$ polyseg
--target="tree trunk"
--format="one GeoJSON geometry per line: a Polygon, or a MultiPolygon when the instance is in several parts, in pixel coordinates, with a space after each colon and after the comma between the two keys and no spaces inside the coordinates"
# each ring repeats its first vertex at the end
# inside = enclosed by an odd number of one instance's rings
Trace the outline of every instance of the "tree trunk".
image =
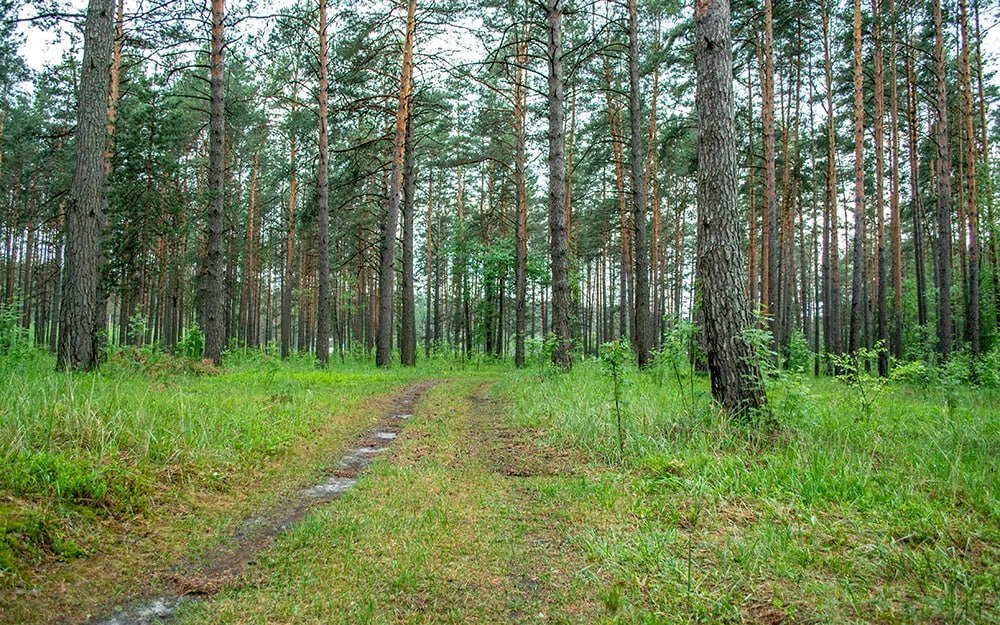
{"type": "Polygon", "coordinates": [[[414,152],[412,124],[412,115],[407,115],[403,179],[403,229],[402,252],[402,317],[400,342],[401,346],[401,364],[405,366],[416,366],[416,343],[414,273],[414,251],[413,247],[414,225],[414,152]]]}
{"type": "MultiPolygon", "coordinates": [[[[977,183],[977,164],[976,135],[974,131],[972,92],[967,0],[960,0],[961,61],[962,81],[961,86],[965,141],[966,196],[969,239],[968,258],[969,273],[968,278],[967,313],[967,322],[971,353],[974,362],[973,373],[975,373],[975,361],[981,354],[980,309],[980,252],[977,183]]],[[[960,227],[967,228],[964,222],[960,227]]]]}
{"type": "Polygon", "coordinates": [[[220,364],[225,341],[224,311],[224,261],[223,254],[224,216],[225,132],[223,42],[224,0],[212,0],[212,23],[210,84],[211,88],[208,189],[209,203],[206,219],[207,244],[201,272],[202,310],[203,327],[205,339],[204,358],[220,364]]]}
{"type": "Polygon", "coordinates": [[[568,240],[565,217],[565,149],[563,133],[564,119],[563,73],[561,36],[562,0],[546,0],[548,83],[547,103],[548,107],[549,222],[550,250],[552,269],[552,330],[556,336],[556,346],[552,354],[553,363],[565,370],[572,367],[569,310],[568,254],[568,240]]]}
{"type": "Polygon", "coordinates": [[[884,99],[884,77],[881,23],[881,0],[872,0],[873,24],[872,28],[873,50],[873,77],[874,99],[873,124],[875,155],[875,177],[876,181],[875,208],[876,217],[877,311],[878,340],[882,343],[878,352],[878,371],[880,376],[887,377],[889,373],[889,360],[888,299],[886,260],[884,205],[884,174],[885,170],[884,129],[885,104],[884,99]]]}
{"type": "Polygon", "coordinates": [[[393,313],[395,269],[395,253],[397,226],[402,191],[405,142],[412,82],[413,46],[415,23],[415,0],[409,0],[405,36],[393,151],[391,179],[381,247],[379,286],[378,319],[376,350],[376,364],[380,367],[390,367],[392,358],[393,313]]]}
{"type": "Polygon", "coordinates": [[[942,357],[948,358],[952,350],[952,319],[951,300],[952,266],[951,196],[951,165],[948,126],[948,101],[941,0],[934,0],[933,6],[935,33],[936,85],[936,133],[937,153],[936,157],[937,199],[937,278],[937,350],[942,357]]]}
{"type": "Polygon", "coordinates": [[[514,106],[515,152],[514,158],[515,174],[515,202],[516,206],[515,253],[515,365],[519,368],[525,366],[526,299],[527,277],[527,244],[528,232],[526,162],[526,134],[524,69],[527,62],[527,37],[522,37],[517,46],[517,55],[515,63],[514,106]]]}
{"type": "Polygon", "coordinates": [[[907,125],[908,135],[910,203],[913,221],[913,240],[918,320],[919,325],[924,326],[928,323],[928,312],[927,307],[922,203],[920,199],[918,182],[919,164],[918,148],[917,87],[914,65],[913,29],[909,28],[910,36],[905,62],[907,78],[907,125]]]}
{"type": "Polygon", "coordinates": [[[750,307],[742,281],[743,263],[737,206],[736,146],[729,0],[695,0],[695,40],[697,79],[696,105],[698,118],[698,243],[697,266],[705,328],[705,343],[713,396],[735,418],[746,419],[754,412],[767,410],[762,377],[752,346],[747,340],[746,333],[752,326],[750,307]]]}
{"type": "Polygon", "coordinates": [[[775,72],[774,51],[773,6],[772,0],[764,0],[764,37],[763,52],[764,62],[762,78],[762,107],[764,178],[762,210],[762,226],[765,230],[761,260],[763,274],[762,279],[761,296],[765,316],[769,317],[771,330],[777,337],[776,324],[778,311],[779,291],[778,237],[776,191],[777,182],[776,177],[775,89],[774,84],[775,72]]]}
{"type": "Polygon", "coordinates": [[[317,169],[317,238],[318,257],[317,270],[318,275],[316,343],[316,352],[320,365],[325,367],[329,362],[330,294],[329,242],[329,142],[328,123],[329,119],[328,104],[328,81],[327,0],[319,0],[319,81],[318,96],[319,134],[318,145],[319,155],[317,169]]]}
{"type": "MultiPolygon", "coordinates": [[[[297,197],[297,138],[294,129],[290,129],[289,159],[290,167],[289,196],[287,214],[287,235],[285,249],[281,297],[280,328],[281,355],[282,359],[287,359],[290,353],[291,345],[292,319],[292,295],[294,291],[295,227],[295,212],[297,197]]],[[[293,117],[296,107],[293,101],[292,110],[293,117]]]]}
{"type": "Polygon", "coordinates": [[[854,0],[853,17],[853,54],[854,122],[854,217],[851,310],[848,351],[853,355],[861,344],[866,316],[865,312],[864,255],[865,216],[864,205],[865,198],[864,179],[864,106],[862,56],[862,15],[861,0],[854,0]]]}
{"type": "Polygon", "coordinates": [[[899,133],[898,73],[897,58],[898,14],[893,0],[889,0],[889,11],[891,20],[890,43],[890,120],[891,156],[890,203],[890,231],[892,266],[893,306],[893,320],[891,342],[891,352],[897,360],[902,360],[903,354],[902,251],[901,224],[899,198],[901,185],[899,169],[900,165],[899,152],[900,148],[899,133]]]}
{"type": "Polygon", "coordinates": [[[630,142],[632,202],[634,279],[634,327],[633,343],[639,368],[644,368],[649,364],[652,341],[649,302],[649,260],[646,244],[646,187],[642,179],[644,166],[641,142],[641,105],[639,89],[637,0],[628,0],[629,46],[629,76],[630,142]]]}
{"type": "Polygon", "coordinates": [[[76,134],[76,159],[70,199],[66,212],[66,248],[57,368],[64,370],[88,370],[97,367],[99,355],[97,331],[99,308],[99,265],[101,228],[107,177],[103,158],[106,149],[111,57],[113,42],[113,0],[90,0],[84,32],[84,56],[80,79],[76,134]]]}

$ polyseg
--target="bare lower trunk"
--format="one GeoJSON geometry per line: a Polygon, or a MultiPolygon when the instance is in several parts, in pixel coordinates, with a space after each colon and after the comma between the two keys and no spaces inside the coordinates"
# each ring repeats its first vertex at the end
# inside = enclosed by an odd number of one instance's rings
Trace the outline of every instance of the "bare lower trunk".
{"type": "Polygon", "coordinates": [[[403,228],[402,251],[402,310],[400,346],[401,350],[401,365],[413,367],[416,363],[416,335],[414,277],[414,250],[413,246],[414,226],[414,150],[412,128],[412,114],[407,119],[403,180],[403,228]]]}
{"type": "Polygon", "coordinates": [[[113,42],[113,0],[90,0],[84,34],[84,55],[80,80],[76,135],[76,159],[70,198],[66,211],[65,275],[60,316],[60,330],[57,368],[67,370],[88,370],[97,367],[99,357],[96,330],[99,324],[99,267],[101,227],[106,188],[106,173],[104,157],[106,147],[111,58],[113,42]]]}
{"type": "Polygon", "coordinates": [[[696,105],[698,117],[698,243],[697,266],[705,328],[705,343],[713,396],[735,418],[745,418],[753,412],[766,410],[766,400],[761,373],[746,333],[751,327],[752,319],[746,291],[743,287],[743,260],[737,203],[736,147],[729,0],[697,0],[695,6],[697,86],[696,105]]]}
{"type": "Polygon", "coordinates": [[[210,85],[211,89],[208,190],[209,200],[206,222],[206,250],[201,272],[202,316],[205,339],[204,357],[219,364],[225,343],[224,278],[223,238],[224,230],[224,185],[225,163],[224,143],[225,137],[223,32],[224,0],[212,0],[212,28],[210,85]]]}
{"type": "Polygon", "coordinates": [[[380,262],[377,339],[376,344],[376,364],[380,367],[390,367],[392,358],[392,342],[394,322],[393,311],[395,270],[395,251],[397,227],[402,190],[405,140],[410,98],[412,75],[412,54],[415,20],[415,0],[409,0],[408,11],[394,139],[391,177],[387,209],[383,229],[380,262]]]}
{"type": "Polygon", "coordinates": [[[318,94],[319,114],[319,133],[318,146],[319,154],[317,170],[317,230],[318,264],[316,347],[316,355],[322,367],[328,364],[330,348],[329,342],[330,328],[330,280],[329,255],[329,164],[328,101],[327,4],[326,0],[319,0],[319,90],[318,94]]]}
{"type": "Polygon", "coordinates": [[[646,186],[643,182],[643,159],[641,143],[641,104],[639,90],[637,0],[629,0],[629,81],[630,135],[633,237],[634,283],[634,330],[633,343],[639,367],[646,367],[649,363],[652,342],[649,303],[649,262],[646,244],[646,186]]]}
{"type": "Polygon", "coordinates": [[[547,98],[548,110],[549,219],[550,251],[552,270],[552,330],[556,336],[556,346],[552,354],[553,364],[568,370],[572,365],[569,313],[568,252],[565,205],[565,180],[564,109],[561,32],[562,0],[547,0],[546,9],[547,36],[548,90],[547,98]]]}

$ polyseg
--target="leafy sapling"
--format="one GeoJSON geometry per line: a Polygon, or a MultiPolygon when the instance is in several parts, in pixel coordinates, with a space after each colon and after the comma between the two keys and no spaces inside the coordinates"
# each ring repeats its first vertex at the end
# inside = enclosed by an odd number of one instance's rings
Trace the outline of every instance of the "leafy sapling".
{"type": "Polygon", "coordinates": [[[625,369],[631,361],[633,356],[631,348],[624,339],[616,342],[608,342],[600,347],[600,357],[607,375],[612,383],[613,403],[617,426],[617,433],[620,456],[624,460],[624,441],[621,405],[625,380],[625,369]]]}

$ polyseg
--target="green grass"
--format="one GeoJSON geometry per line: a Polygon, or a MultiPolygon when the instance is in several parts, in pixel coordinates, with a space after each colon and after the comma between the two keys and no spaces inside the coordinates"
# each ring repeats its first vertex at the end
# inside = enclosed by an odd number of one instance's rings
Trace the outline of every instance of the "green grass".
{"type": "Polygon", "coordinates": [[[835,381],[786,376],[772,384],[771,396],[780,426],[776,435],[761,437],[751,429],[731,423],[712,408],[705,380],[682,377],[680,385],[668,371],[630,372],[625,393],[625,458],[618,451],[610,385],[596,363],[584,362],[567,375],[531,372],[509,376],[502,391],[514,400],[513,418],[523,427],[544,429],[552,441],[573,444],[620,473],[624,484],[615,505],[627,511],[614,531],[583,531],[580,538],[610,588],[622,622],[655,622],[664,613],[677,614],[681,622],[777,618],[821,622],[990,622],[1000,620],[996,597],[1000,591],[1000,481],[995,460],[1000,456],[1000,393],[996,389],[887,387],[876,399],[871,416],[865,418],[857,390],[835,381]]]}
{"type": "Polygon", "coordinates": [[[255,506],[308,480],[379,415],[357,409],[365,400],[422,377],[450,379],[428,393],[394,445],[342,500],[315,509],[278,541],[232,588],[184,610],[180,623],[651,623],[1000,623],[1000,476],[1000,391],[910,376],[914,384],[866,385],[874,400],[866,407],[858,388],[836,380],[784,375],[768,384],[778,429],[767,433],[732,423],[713,408],[706,379],[662,363],[647,372],[624,368],[621,448],[611,386],[599,362],[582,361],[567,375],[540,366],[519,372],[440,359],[411,370],[376,371],[369,363],[347,362],[319,372],[308,362],[283,364],[268,356],[241,355],[218,371],[191,370],[170,361],[117,360],[95,374],[65,376],[40,357],[8,372],[0,392],[1,542],[17,563],[9,578],[16,588],[70,586],[69,598],[51,605],[15,601],[14,621],[33,608],[45,622],[88,589],[105,603],[109,586],[120,598],[139,575],[151,575],[221,539],[255,506]],[[154,535],[135,544],[148,552],[165,551],[144,568],[101,579],[108,559],[134,548],[109,536],[130,536],[137,531],[154,535]]]}
{"type": "MultiPolygon", "coordinates": [[[[149,351],[130,351],[115,355],[95,373],[70,374],[55,371],[53,358],[39,352],[29,351],[0,362],[0,589],[38,590],[72,577],[86,577],[88,568],[126,549],[130,534],[153,535],[143,550],[173,554],[205,548],[252,507],[290,483],[307,479],[329,458],[319,458],[319,452],[333,453],[382,415],[355,412],[365,399],[390,393],[415,378],[476,373],[475,363],[460,367],[443,358],[415,370],[378,370],[365,361],[333,362],[328,370],[318,370],[309,357],[286,363],[268,355],[235,353],[219,369],[149,351]]],[[[126,564],[121,565],[119,584],[128,585],[126,564]]],[[[0,599],[0,615],[12,604],[0,599]]]]}

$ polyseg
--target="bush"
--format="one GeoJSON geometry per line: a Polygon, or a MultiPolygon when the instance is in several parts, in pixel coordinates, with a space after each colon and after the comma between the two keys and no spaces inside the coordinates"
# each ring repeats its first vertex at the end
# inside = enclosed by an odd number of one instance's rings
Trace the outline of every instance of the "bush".
{"type": "Polygon", "coordinates": [[[204,343],[205,345],[204,335],[196,322],[188,330],[177,346],[177,352],[181,355],[193,359],[201,359],[204,352],[204,343]]]}

